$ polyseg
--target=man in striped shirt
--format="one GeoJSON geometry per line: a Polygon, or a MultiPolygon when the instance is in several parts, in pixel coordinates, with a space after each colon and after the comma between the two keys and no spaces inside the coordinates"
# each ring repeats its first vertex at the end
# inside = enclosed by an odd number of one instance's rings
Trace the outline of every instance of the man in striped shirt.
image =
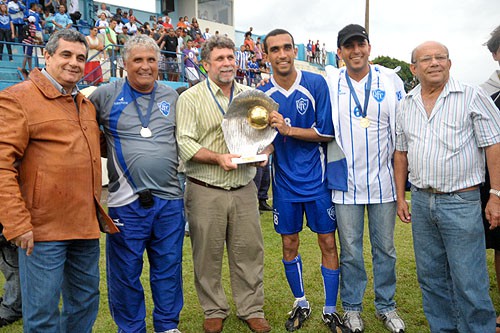
{"type": "Polygon", "coordinates": [[[347,65],[340,70],[331,66],[327,66],[328,82],[331,97],[336,140],[329,143],[327,176],[336,210],[340,245],[340,265],[341,275],[340,294],[344,311],[344,323],[353,332],[363,332],[364,326],[361,315],[363,299],[368,281],[363,259],[363,239],[366,209],[373,256],[372,260],[374,277],[375,309],[377,316],[391,332],[404,332],[405,324],[396,311],[395,293],[396,289],[396,253],[394,243],[394,231],[396,215],[396,193],[392,160],[394,149],[396,112],[405,93],[402,81],[393,70],[377,65],[369,65],[369,59],[371,47],[366,30],[361,26],[351,23],[338,32],[338,54],[347,65]],[[345,158],[335,159],[334,150],[338,151],[345,158]]]}
{"type": "Polygon", "coordinates": [[[451,65],[448,49],[439,42],[425,42],[412,51],[411,70],[421,83],[407,95],[397,120],[395,164],[398,210],[398,215],[404,223],[412,222],[412,227],[418,279],[422,291],[424,311],[432,332],[495,332],[495,314],[489,294],[489,283],[486,263],[484,231],[482,223],[479,185],[484,181],[485,163],[484,154],[486,153],[492,188],[486,209],[486,216],[492,229],[500,224],[500,113],[491,100],[482,90],[459,82],[448,76],[451,65]],[[412,188],[412,214],[405,199],[405,185],[408,172],[412,188]]]}
{"type": "Polygon", "coordinates": [[[185,162],[187,181],[185,192],[186,216],[189,224],[192,247],[196,290],[205,318],[203,326],[205,333],[217,333],[223,330],[223,321],[231,311],[222,287],[221,272],[224,249],[227,245],[228,259],[233,295],[238,317],[246,322],[253,332],[268,332],[272,329],[264,317],[263,260],[264,250],[259,218],[256,187],[252,182],[256,172],[255,167],[245,164],[238,165],[232,162],[232,158],[240,155],[230,154],[224,139],[221,124],[232,98],[248,88],[235,82],[236,65],[233,42],[229,38],[215,36],[205,42],[201,51],[202,63],[208,74],[207,79],[184,92],[180,97],[177,104],[177,140],[181,159],[185,162]]]}

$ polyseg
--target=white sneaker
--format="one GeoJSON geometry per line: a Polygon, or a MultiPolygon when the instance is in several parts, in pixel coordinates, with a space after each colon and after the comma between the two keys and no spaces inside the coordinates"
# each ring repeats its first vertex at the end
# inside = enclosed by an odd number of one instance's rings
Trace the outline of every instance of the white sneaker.
{"type": "Polygon", "coordinates": [[[345,311],[343,318],[344,325],[354,333],[362,333],[364,330],[364,325],[359,311],[345,311]]]}
{"type": "Polygon", "coordinates": [[[376,317],[383,322],[386,328],[393,333],[404,333],[405,327],[404,321],[401,318],[397,313],[395,309],[384,314],[376,313],[376,317]]]}
{"type": "Polygon", "coordinates": [[[157,333],[181,333],[177,328],[175,329],[171,329],[166,331],[160,332],[157,333]]]}

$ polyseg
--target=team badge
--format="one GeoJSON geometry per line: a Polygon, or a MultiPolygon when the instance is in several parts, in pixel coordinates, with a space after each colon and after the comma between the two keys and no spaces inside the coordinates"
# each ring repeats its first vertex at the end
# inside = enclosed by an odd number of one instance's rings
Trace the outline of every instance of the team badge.
{"type": "Polygon", "coordinates": [[[385,91],[379,89],[375,89],[372,93],[373,97],[377,100],[378,103],[380,103],[384,100],[385,96],[385,91]]]}
{"type": "Polygon", "coordinates": [[[161,113],[165,116],[168,116],[170,112],[170,103],[166,102],[167,101],[163,101],[159,103],[157,103],[157,104],[161,113]]]}
{"type": "Polygon", "coordinates": [[[301,98],[296,101],[296,108],[300,115],[304,115],[307,110],[309,106],[309,100],[304,98],[301,98]]]}
{"type": "Polygon", "coordinates": [[[331,206],[331,207],[327,209],[327,213],[330,218],[332,221],[336,221],[336,215],[334,206],[331,206]]]}
{"type": "Polygon", "coordinates": [[[401,91],[397,91],[396,96],[397,96],[397,100],[400,101],[403,97],[403,95],[401,91]]]}

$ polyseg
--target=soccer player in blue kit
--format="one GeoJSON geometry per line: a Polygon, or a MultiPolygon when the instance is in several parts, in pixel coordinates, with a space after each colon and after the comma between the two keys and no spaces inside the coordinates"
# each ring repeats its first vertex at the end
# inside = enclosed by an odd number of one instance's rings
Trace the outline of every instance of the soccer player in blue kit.
{"type": "Polygon", "coordinates": [[[282,236],[283,252],[283,262],[287,279],[295,299],[294,305],[285,326],[288,331],[299,330],[311,313],[311,307],[305,296],[302,274],[302,261],[299,252],[299,233],[302,229],[304,213],[309,228],[318,235],[318,241],[322,255],[321,269],[325,293],[325,305],[323,309],[323,320],[333,333],[337,327],[344,327],[336,311],[336,303],[339,281],[339,266],[335,238],[336,223],[334,211],[325,179],[326,153],[325,146],[334,136],[332,120],[332,113],[329,94],[325,79],[321,75],[295,70],[294,63],[296,52],[293,38],[287,30],[277,29],[268,33],[264,41],[264,48],[272,65],[273,75],[269,82],[259,88],[279,104],[279,110],[270,112],[269,124],[279,131],[273,143],[265,151],[273,154],[273,217],[275,230],[282,236]]]}

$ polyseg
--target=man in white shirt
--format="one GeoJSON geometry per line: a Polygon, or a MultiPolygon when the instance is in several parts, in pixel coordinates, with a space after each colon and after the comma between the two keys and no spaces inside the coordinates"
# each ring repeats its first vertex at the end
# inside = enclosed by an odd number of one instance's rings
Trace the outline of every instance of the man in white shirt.
{"type": "Polygon", "coordinates": [[[363,332],[364,324],[361,315],[363,298],[367,283],[367,276],[364,265],[363,250],[363,241],[365,209],[368,213],[368,224],[373,256],[372,260],[373,268],[376,315],[391,332],[403,332],[406,326],[396,311],[396,304],[394,299],[396,286],[394,232],[396,213],[396,191],[392,164],[395,136],[395,117],[399,104],[405,93],[403,83],[394,71],[378,65],[370,65],[368,60],[371,48],[367,32],[362,26],[351,24],[338,31],[338,54],[345,62],[346,66],[340,70],[331,66],[327,66],[328,82],[331,97],[336,140],[328,144],[328,157],[327,176],[336,212],[340,244],[340,260],[341,280],[340,294],[344,311],[344,324],[353,332],[363,332]]]}
{"type": "Polygon", "coordinates": [[[491,229],[496,228],[500,223],[500,112],[482,89],[464,84],[451,78],[449,72],[451,65],[448,49],[443,44],[436,42],[426,42],[413,49],[410,68],[421,83],[406,95],[397,118],[396,151],[394,158],[398,204],[398,215],[404,223],[411,222],[418,279],[423,297],[423,309],[432,332],[494,332],[496,315],[489,295],[489,281],[486,266],[485,240],[481,214],[481,203],[479,186],[484,180],[485,162],[484,155],[486,154],[491,184],[490,196],[485,211],[491,229]],[[409,180],[412,185],[411,212],[405,198],[405,185],[409,170],[409,180]]]}

